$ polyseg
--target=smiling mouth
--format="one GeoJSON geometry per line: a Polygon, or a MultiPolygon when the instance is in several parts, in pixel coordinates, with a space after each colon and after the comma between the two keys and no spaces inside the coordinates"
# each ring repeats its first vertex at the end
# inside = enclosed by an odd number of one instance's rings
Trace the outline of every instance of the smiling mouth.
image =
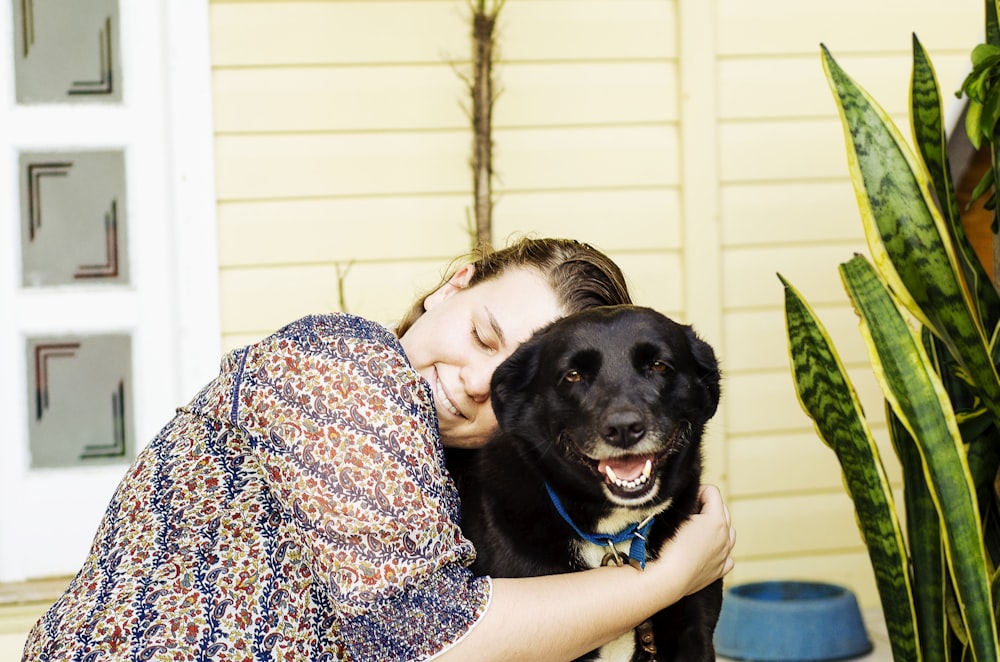
{"type": "Polygon", "coordinates": [[[465,418],[459,410],[455,407],[446,394],[441,384],[439,375],[436,381],[436,390],[438,398],[442,406],[446,409],[453,415],[461,418],[465,418]]]}
{"type": "Polygon", "coordinates": [[[605,484],[611,491],[622,496],[634,498],[642,495],[654,487],[655,481],[651,481],[653,469],[657,459],[657,455],[626,455],[598,460],[596,466],[597,472],[604,477],[605,484]]]}

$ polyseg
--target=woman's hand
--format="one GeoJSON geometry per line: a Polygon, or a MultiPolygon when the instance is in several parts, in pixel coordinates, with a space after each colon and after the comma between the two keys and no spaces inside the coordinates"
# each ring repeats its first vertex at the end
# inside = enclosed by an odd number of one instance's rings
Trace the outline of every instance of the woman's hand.
{"type": "Polygon", "coordinates": [[[692,594],[728,574],[735,567],[732,553],[735,542],[735,531],[727,508],[717,487],[709,485],[700,487],[701,510],[683,524],[675,536],[664,545],[658,559],[647,566],[647,571],[672,575],[672,581],[667,583],[676,586],[676,582],[682,581],[681,591],[683,595],[692,594]]]}
{"type": "Polygon", "coordinates": [[[717,487],[705,485],[700,492],[701,510],[687,521],[673,538],[663,546],[659,559],[647,563],[645,571],[639,571],[628,565],[605,567],[573,573],[514,579],[494,579],[491,605],[482,619],[462,640],[434,660],[489,661],[529,660],[537,662],[573,659],[625,633],[656,612],[705,587],[727,574],[733,567],[732,551],[735,538],[728,511],[717,487]]]}

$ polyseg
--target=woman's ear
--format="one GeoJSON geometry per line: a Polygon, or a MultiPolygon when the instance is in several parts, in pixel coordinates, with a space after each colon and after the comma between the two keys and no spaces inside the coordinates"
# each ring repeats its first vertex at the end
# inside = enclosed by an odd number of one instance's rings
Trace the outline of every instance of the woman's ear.
{"type": "Polygon", "coordinates": [[[475,273],[475,266],[472,264],[466,264],[455,272],[448,281],[426,297],[424,301],[424,311],[428,310],[438,303],[448,298],[459,291],[467,287],[475,273]]]}

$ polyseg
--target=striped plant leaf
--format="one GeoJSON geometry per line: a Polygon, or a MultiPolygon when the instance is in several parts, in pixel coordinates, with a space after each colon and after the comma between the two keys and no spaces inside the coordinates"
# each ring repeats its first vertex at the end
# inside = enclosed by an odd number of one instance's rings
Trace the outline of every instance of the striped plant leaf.
{"type": "Polygon", "coordinates": [[[825,329],[797,290],[779,275],[785,287],[785,314],[792,369],[797,395],[804,410],[813,420],[820,438],[834,451],[842,468],[846,487],[854,503],[859,527],[869,553],[895,659],[917,662],[921,660],[906,551],[889,484],[875,442],[867,425],[855,391],[825,329]]]}
{"type": "Polygon", "coordinates": [[[841,277],[861,317],[860,326],[868,348],[873,369],[885,396],[908,433],[915,439],[925,470],[924,480],[938,512],[946,557],[964,627],[974,659],[980,662],[997,660],[997,632],[981,533],[975,486],[971,477],[960,432],[948,396],[921,343],[912,331],[876,272],[864,257],[857,256],[840,267],[841,277]]]}
{"type": "Polygon", "coordinates": [[[928,171],[951,240],[957,249],[963,276],[974,294],[974,301],[981,325],[986,329],[994,329],[1000,319],[1000,298],[967,237],[961,221],[947,150],[947,138],[943,126],[943,115],[939,89],[932,63],[917,36],[913,35],[913,64],[910,94],[910,115],[915,145],[928,171]]]}
{"type": "Polygon", "coordinates": [[[902,304],[944,342],[969,375],[991,413],[1000,422],[1000,381],[990,355],[985,333],[961,274],[961,269],[943,219],[934,204],[927,173],[911,152],[888,116],[871,97],[847,76],[824,46],[823,60],[828,80],[837,100],[848,146],[848,161],[870,252],[880,273],[902,304]]]}
{"type": "Polygon", "coordinates": [[[924,477],[924,465],[914,439],[887,403],[886,414],[891,439],[902,467],[903,475],[907,538],[909,549],[913,584],[919,588],[914,594],[920,648],[925,662],[948,662],[949,631],[945,600],[948,577],[941,535],[939,518],[924,477]]]}

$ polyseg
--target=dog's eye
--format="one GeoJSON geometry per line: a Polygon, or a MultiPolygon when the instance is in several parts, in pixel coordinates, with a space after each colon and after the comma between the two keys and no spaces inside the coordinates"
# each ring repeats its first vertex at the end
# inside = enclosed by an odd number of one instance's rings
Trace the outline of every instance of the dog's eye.
{"type": "Polygon", "coordinates": [[[563,380],[568,383],[576,383],[581,381],[583,377],[581,373],[577,370],[570,370],[564,375],[563,380]]]}
{"type": "Polygon", "coordinates": [[[649,367],[650,372],[657,373],[663,373],[669,371],[669,365],[662,361],[657,360],[652,362],[649,367]]]}

